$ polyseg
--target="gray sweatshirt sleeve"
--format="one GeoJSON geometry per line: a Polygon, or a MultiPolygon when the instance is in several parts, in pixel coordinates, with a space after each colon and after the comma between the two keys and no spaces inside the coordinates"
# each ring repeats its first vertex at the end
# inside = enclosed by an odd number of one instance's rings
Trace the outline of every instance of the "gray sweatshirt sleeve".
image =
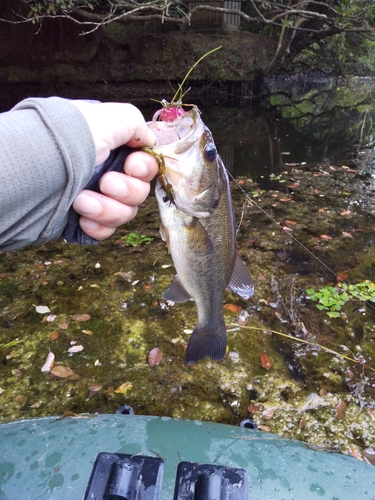
{"type": "Polygon", "coordinates": [[[31,244],[40,244],[60,237],[67,222],[69,209],[78,193],[84,188],[94,171],[95,157],[95,145],[88,124],[79,110],[67,100],[56,97],[49,98],[33,98],[22,101],[10,111],[0,114],[0,251],[13,250],[31,244]]]}

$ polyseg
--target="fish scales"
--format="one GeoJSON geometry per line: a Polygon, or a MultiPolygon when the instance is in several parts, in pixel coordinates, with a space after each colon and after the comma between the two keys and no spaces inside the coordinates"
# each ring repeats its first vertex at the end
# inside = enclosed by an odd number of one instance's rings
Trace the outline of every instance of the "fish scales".
{"type": "Polygon", "coordinates": [[[160,232],[171,254],[177,274],[172,284],[162,297],[166,299],[181,303],[193,298],[197,308],[198,320],[189,341],[185,355],[185,363],[192,364],[207,357],[220,362],[226,355],[226,329],[223,314],[223,303],[226,286],[246,300],[253,294],[253,284],[247,269],[236,251],[235,236],[236,232],[235,219],[228,178],[225,167],[216,149],[212,135],[201,119],[199,110],[194,106],[191,110],[170,123],[155,121],[148,123],[155,134],[157,142],[152,152],[159,161],[160,168],[155,191],[162,223],[160,232]]]}

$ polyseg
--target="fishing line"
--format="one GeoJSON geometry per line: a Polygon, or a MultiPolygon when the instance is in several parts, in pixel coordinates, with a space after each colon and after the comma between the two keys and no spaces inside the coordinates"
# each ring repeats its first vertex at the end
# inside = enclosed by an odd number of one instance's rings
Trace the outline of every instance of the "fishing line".
{"type": "Polygon", "coordinates": [[[248,202],[254,205],[263,213],[275,224],[289,236],[292,240],[298,244],[309,254],[323,266],[331,273],[336,277],[336,279],[344,283],[346,282],[337,274],[308,248],[300,241],[294,236],[288,232],[283,229],[279,222],[263,208],[253,199],[247,194],[230,172],[228,172],[230,176],[243,194],[248,202]]]}
{"type": "MultiPolygon", "coordinates": [[[[292,240],[302,247],[304,250],[318,262],[332,274],[336,277],[336,280],[347,285],[349,284],[342,278],[326,264],[308,248],[292,234],[284,230],[279,222],[263,208],[253,199],[247,194],[234,177],[227,169],[229,175],[238,187],[245,197],[245,198],[249,203],[254,205],[264,214],[276,225],[287,234],[290,238],[292,240]]],[[[372,305],[370,301],[366,301],[366,303],[369,307],[375,311],[375,306],[372,305]]],[[[243,218],[243,214],[241,217],[241,223],[243,218]]]]}

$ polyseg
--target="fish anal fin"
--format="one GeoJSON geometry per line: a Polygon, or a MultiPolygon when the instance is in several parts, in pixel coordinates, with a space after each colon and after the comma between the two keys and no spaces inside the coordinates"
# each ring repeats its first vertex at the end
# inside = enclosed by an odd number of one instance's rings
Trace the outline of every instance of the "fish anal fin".
{"type": "Polygon", "coordinates": [[[185,363],[189,365],[193,364],[207,357],[211,358],[215,361],[220,361],[225,357],[226,351],[226,329],[224,319],[220,318],[218,322],[214,327],[208,326],[202,326],[198,323],[195,327],[189,341],[185,354],[185,363]]]}
{"type": "Polygon", "coordinates": [[[190,294],[186,291],[177,275],[176,275],[173,282],[168,289],[164,292],[163,297],[165,300],[169,300],[178,303],[184,303],[192,298],[190,294]]]}
{"type": "Polygon", "coordinates": [[[254,284],[247,269],[245,265],[242,261],[239,255],[236,252],[235,264],[228,285],[231,291],[235,293],[241,297],[246,300],[250,298],[254,293],[254,284]]]}

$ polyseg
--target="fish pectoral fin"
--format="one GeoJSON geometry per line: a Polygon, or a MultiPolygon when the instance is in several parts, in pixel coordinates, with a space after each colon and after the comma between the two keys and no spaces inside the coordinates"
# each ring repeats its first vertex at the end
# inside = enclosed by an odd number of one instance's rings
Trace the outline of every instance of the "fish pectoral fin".
{"type": "Polygon", "coordinates": [[[169,236],[168,229],[161,223],[159,231],[161,238],[166,244],[168,251],[168,253],[170,253],[169,236]]]}
{"type": "Polygon", "coordinates": [[[163,297],[166,300],[170,300],[176,303],[184,303],[192,298],[190,294],[186,290],[182,284],[178,276],[176,275],[170,287],[164,292],[163,297]]]}
{"type": "Polygon", "coordinates": [[[188,239],[187,245],[195,250],[207,252],[213,250],[213,246],[208,233],[204,227],[199,220],[195,217],[191,217],[189,223],[185,223],[186,234],[188,239]]]}
{"type": "Polygon", "coordinates": [[[250,298],[254,293],[254,284],[252,280],[246,267],[240,258],[239,254],[236,254],[235,262],[231,277],[228,286],[230,290],[246,300],[250,298]]]}

